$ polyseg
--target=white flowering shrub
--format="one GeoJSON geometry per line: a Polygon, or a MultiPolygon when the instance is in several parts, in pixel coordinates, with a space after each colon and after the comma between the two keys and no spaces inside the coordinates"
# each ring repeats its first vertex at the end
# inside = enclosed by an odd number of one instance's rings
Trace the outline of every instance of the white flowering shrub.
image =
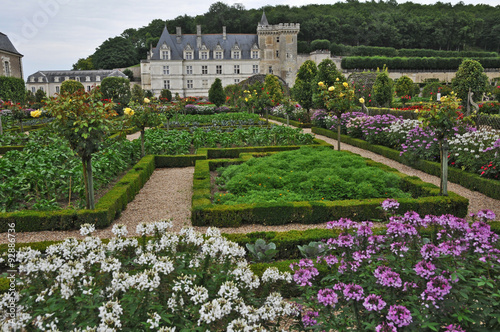
{"type": "Polygon", "coordinates": [[[500,135],[493,131],[489,130],[479,130],[477,131],[469,131],[462,134],[458,134],[449,140],[450,162],[451,164],[468,171],[475,172],[481,169],[483,165],[487,164],[499,156],[492,149],[496,141],[500,140],[500,135]]]}
{"type": "Polygon", "coordinates": [[[269,291],[292,281],[290,273],[280,273],[275,268],[265,272],[261,280],[251,271],[245,259],[245,249],[224,238],[217,229],[208,229],[206,236],[190,228],[184,228],[177,234],[168,231],[172,224],[167,221],[138,225],[136,230],[141,238],[124,238],[129,233],[123,225],[113,226],[114,238],[105,243],[98,238],[89,235],[94,231],[93,225],[84,225],[81,233],[87,235],[82,242],[70,237],[61,243],[48,247],[45,253],[29,248],[20,249],[17,255],[20,277],[17,281],[17,293],[5,293],[0,299],[0,321],[7,331],[20,329],[49,331],[222,331],[254,331],[277,327],[295,314],[292,304],[285,301],[279,293],[269,291]],[[10,315],[9,308],[14,304],[18,315],[10,315]],[[147,240],[146,236],[152,234],[154,238],[147,240]]]}

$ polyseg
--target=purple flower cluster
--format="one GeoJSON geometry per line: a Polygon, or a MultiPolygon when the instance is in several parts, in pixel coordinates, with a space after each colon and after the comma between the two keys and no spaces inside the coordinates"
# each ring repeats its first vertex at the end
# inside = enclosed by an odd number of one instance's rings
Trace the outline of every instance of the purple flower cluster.
{"type": "Polygon", "coordinates": [[[370,116],[362,123],[361,128],[363,135],[363,139],[372,144],[384,144],[387,140],[387,133],[386,129],[393,123],[398,120],[402,120],[402,117],[397,117],[393,115],[389,114],[384,114],[382,115],[370,116]]]}
{"type": "Polygon", "coordinates": [[[397,332],[397,330],[393,323],[388,323],[384,322],[380,324],[375,328],[375,331],[377,332],[397,332]]]}
{"type": "Polygon", "coordinates": [[[364,291],[362,287],[362,286],[355,284],[348,284],[344,286],[343,290],[343,294],[345,298],[347,301],[352,300],[359,301],[363,300],[364,295],[364,291]]]}
{"type": "Polygon", "coordinates": [[[322,289],[318,291],[318,295],[317,296],[318,302],[326,306],[330,306],[335,307],[335,304],[338,303],[338,296],[334,290],[332,289],[322,289]]]}
{"type": "Polygon", "coordinates": [[[391,305],[388,314],[386,318],[394,323],[396,326],[401,327],[407,326],[412,322],[412,318],[411,313],[405,306],[399,305],[391,305]]]}
{"type": "Polygon", "coordinates": [[[365,299],[363,303],[363,306],[369,311],[380,311],[386,306],[386,302],[384,301],[380,295],[370,294],[365,299]]]}
{"type": "Polygon", "coordinates": [[[405,143],[401,145],[401,151],[400,155],[404,154],[411,159],[416,159],[437,160],[439,157],[439,147],[438,140],[435,136],[435,133],[429,129],[418,126],[408,132],[405,143]]]}
{"type": "Polygon", "coordinates": [[[382,265],[376,268],[373,274],[377,280],[377,283],[383,286],[387,287],[391,287],[398,288],[402,287],[402,281],[399,273],[392,271],[391,267],[386,266],[382,265]]]}
{"type": "Polygon", "coordinates": [[[308,311],[308,312],[304,314],[302,318],[302,322],[305,327],[308,327],[316,325],[318,323],[316,319],[315,318],[319,316],[319,313],[315,311],[308,311]]]}
{"type": "Polygon", "coordinates": [[[304,259],[297,263],[291,263],[290,268],[295,272],[293,278],[295,282],[301,286],[311,286],[312,284],[311,280],[313,280],[315,276],[319,274],[318,270],[314,267],[314,263],[309,259],[304,259]]]}
{"type": "Polygon", "coordinates": [[[439,276],[434,277],[429,281],[427,282],[427,286],[425,290],[421,294],[422,300],[432,302],[434,306],[438,307],[435,301],[443,300],[446,295],[450,293],[451,288],[452,288],[448,280],[443,276],[439,275],[439,276]]]}
{"type": "Polygon", "coordinates": [[[428,279],[435,274],[436,267],[433,263],[425,261],[420,261],[415,265],[414,270],[418,276],[419,276],[425,279],[428,279]]]}
{"type": "Polygon", "coordinates": [[[399,237],[403,238],[408,237],[413,237],[418,235],[418,233],[417,229],[413,226],[407,223],[402,222],[394,217],[390,217],[390,221],[387,225],[387,234],[392,236],[395,237],[399,237]]]}
{"type": "Polygon", "coordinates": [[[479,210],[476,216],[480,219],[478,220],[483,221],[485,222],[489,220],[490,221],[494,221],[496,218],[496,214],[492,211],[488,209],[479,210]]]}
{"type": "Polygon", "coordinates": [[[393,212],[398,209],[400,204],[399,203],[397,200],[393,199],[387,199],[382,202],[381,206],[383,210],[393,212]]]}
{"type": "Polygon", "coordinates": [[[458,325],[455,324],[451,324],[445,327],[445,332],[466,332],[466,330],[465,330],[458,325]]]}

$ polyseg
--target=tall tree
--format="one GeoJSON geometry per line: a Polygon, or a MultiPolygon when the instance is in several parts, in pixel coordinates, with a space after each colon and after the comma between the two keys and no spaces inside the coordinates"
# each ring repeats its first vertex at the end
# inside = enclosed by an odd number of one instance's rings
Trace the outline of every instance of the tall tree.
{"type": "Polygon", "coordinates": [[[303,108],[308,110],[312,108],[313,104],[313,86],[318,70],[316,65],[314,61],[310,60],[306,60],[301,66],[298,71],[295,83],[291,90],[292,98],[301,104],[303,108]]]}
{"type": "Polygon", "coordinates": [[[209,101],[214,104],[218,107],[225,103],[225,95],[220,78],[216,78],[209,90],[209,101]]]}
{"type": "Polygon", "coordinates": [[[452,87],[458,98],[462,100],[462,105],[467,105],[469,88],[473,94],[473,98],[477,101],[481,97],[488,84],[488,78],[484,72],[484,69],[478,61],[470,59],[464,59],[459,67],[455,77],[452,80],[452,87]]]}
{"type": "Polygon", "coordinates": [[[96,50],[92,57],[94,68],[99,69],[110,69],[128,67],[137,64],[139,61],[136,50],[130,40],[122,37],[113,37],[115,38],[110,38],[101,44],[96,50]]]}

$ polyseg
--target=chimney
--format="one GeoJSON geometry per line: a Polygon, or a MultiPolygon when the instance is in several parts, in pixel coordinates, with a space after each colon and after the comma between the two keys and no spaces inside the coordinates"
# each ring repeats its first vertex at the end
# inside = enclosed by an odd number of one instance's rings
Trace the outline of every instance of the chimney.
{"type": "Polygon", "coordinates": [[[201,38],[202,40],[201,31],[201,25],[197,25],[197,47],[198,49],[201,48],[201,38]]]}
{"type": "Polygon", "coordinates": [[[223,40],[226,40],[226,26],[223,26],[223,40]]]}
{"type": "Polygon", "coordinates": [[[176,27],[176,37],[177,43],[181,43],[182,34],[181,31],[181,27],[176,27]]]}

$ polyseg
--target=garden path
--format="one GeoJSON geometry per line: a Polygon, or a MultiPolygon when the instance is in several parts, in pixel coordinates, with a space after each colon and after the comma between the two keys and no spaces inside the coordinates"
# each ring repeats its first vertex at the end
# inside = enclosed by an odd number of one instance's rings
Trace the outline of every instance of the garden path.
{"type": "MultiPolygon", "coordinates": [[[[190,213],[194,167],[162,169],[155,170],[150,179],[135,197],[134,201],[130,202],[120,216],[113,224],[126,224],[130,236],[135,236],[135,226],[141,222],[148,222],[171,218],[174,226],[172,231],[177,231],[183,227],[190,225],[190,213]]],[[[439,178],[417,170],[377,154],[343,143],[341,148],[358,154],[362,156],[385,164],[398,170],[403,173],[421,178],[422,180],[439,186],[439,178]]],[[[465,188],[456,184],[449,183],[449,190],[468,198],[470,202],[469,213],[475,213],[481,209],[489,209],[493,211],[500,217],[500,200],[490,198],[482,194],[465,188]]],[[[16,233],[16,242],[21,243],[51,240],[62,240],[68,237],[82,238],[78,231],[44,231],[42,232],[16,233]]],[[[291,224],[279,226],[247,225],[237,228],[226,228],[221,231],[228,233],[244,233],[256,231],[287,231],[292,229],[301,230],[326,227],[326,223],[314,225],[291,224]]],[[[108,238],[112,236],[111,227],[97,231],[93,234],[102,238],[108,238]]],[[[316,137],[336,146],[337,141],[317,134],[316,137]]],[[[8,243],[6,233],[1,233],[0,238],[0,243],[8,243]]],[[[138,134],[126,136],[130,139],[138,138],[138,134]]],[[[194,227],[198,230],[204,232],[207,227],[194,227]]],[[[303,131],[310,133],[310,128],[303,131]]]]}

